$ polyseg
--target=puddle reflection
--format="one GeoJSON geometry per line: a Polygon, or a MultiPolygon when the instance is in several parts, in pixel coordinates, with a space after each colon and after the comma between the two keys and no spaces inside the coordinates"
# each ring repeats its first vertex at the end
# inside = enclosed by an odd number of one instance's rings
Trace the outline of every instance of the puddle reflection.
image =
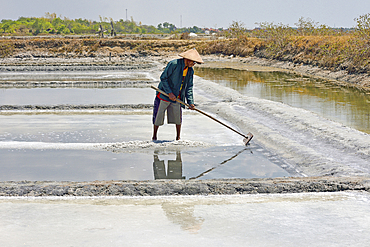
{"type": "Polygon", "coordinates": [[[177,150],[176,155],[176,160],[168,160],[167,171],[166,170],[165,165],[165,161],[163,160],[159,160],[158,152],[155,152],[153,156],[154,156],[153,168],[155,180],[160,179],[185,179],[186,177],[182,175],[182,167],[181,152],[177,150]]]}
{"type": "Polygon", "coordinates": [[[205,220],[204,218],[195,216],[195,204],[184,204],[183,202],[175,201],[168,201],[161,204],[162,208],[168,220],[169,220],[175,224],[180,226],[182,230],[184,230],[192,234],[197,234],[202,227],[203,223],[205,220]]]}
{"type": "Polygon", "coordinates": [[[226,146],[197,149],[191,148],[172,150],[164,148],[154,149],[143,152],[132,152],[116,153],[108,151],[86,150],[52,149],[25,148],[15,149],[0,148],[0,181],[20,181],[24,180],[35,181],[85,181],[108,180],[135,180],[140,181],[145,180],[170,179],[174,180],[195,179],[201,180],[214,179],[224,179],[282,177],[299,175],[277,157],[254,145],[248,147],[226,146]]]}
{"type": "MultiPolygon", "coordinates": [[[[280,173],[280,175],[290,175],[271,159],[262,158],[269,160],[268,163],[260,159],[256,164],[256,158],[261,158],[260,154],[256,154],[251,160],[249,155],[238,158],[237,157],[243,153],[254,154],[252,148],[248,147],[244,147],[244,148],[235,153],[234,149],[232,156],[219,162],[224,156],[217,155],[215,156],[208,153],[202,154],[202,159],[198,160],[200,154],[190,155],[185,151],[186,160],[186,165],[183,165],[183,161],[181,151],[177,150],[175,159],[164,159],[159,156],[168,156],[167,152],[163,154],[160,150],[155,150],[153,156],[153,172],[155,180],[162,179],[187,179],[191,180],[196,179],[207,179],[218,178],[218,173],[224,174],[231,174],[231,176],[235,178],[248,177],[253,177],[257,174],[260,177],[271,176],[271,173],[280,173]],[[254,174],[253,176],[246,174],[254,174]],[[208,166],[208,169],[203,168],[208,166]],[[228,166],[226,164],[230,162],[228,166]],[[215,174],[209,174],[213,172],[215,174]]],[[[231,153],[224,150],[226,155],[231,153]]]]}
{"type": "MultiPolygon", "coordinates": [[[[219,164],[209,169],[195,177],[193,177],[189,178],[189,180],[193,179],[197,179],[204,176],[220,166],[221,166],[237,157],[240,154],[247,150],[249,148],[244,148],[244,149],[240,151],[230,158],[225,160],[219,164]]],[[[253,153],[252,151],[249,152],[253,153]]]]}

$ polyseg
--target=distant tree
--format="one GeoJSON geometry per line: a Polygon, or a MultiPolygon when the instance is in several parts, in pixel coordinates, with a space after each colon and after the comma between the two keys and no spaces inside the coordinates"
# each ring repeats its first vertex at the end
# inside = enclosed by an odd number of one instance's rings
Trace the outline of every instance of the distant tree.
{"type": "Polygon", "coordinates": [[[52,13],[46,12],[45,14],[45,18],[49,19],[51,21],[56,18],[57,18],[57,14],[56,13],[52,13]]]}
{"type": "Polygon", "coordinates": [[[69,34],[70,32],[70,30],[63,24],[61,25],[57,28],[57,34],[69,34]]]}
{"type": "Polygon", "coordinates": [[[161,23],[157,25],[157,29],[162,32],[165,33],[169,33],[173,32],[177,29],[175,25],[168,22],[164,22],[163,24],[161,23]]]}
{"type": "Polygon", "coordinates": [[[244,23],[239,21],[233,21],[231,25],[229,27],[229,31],[232,37],[240,37],[245,34],[247,29],[246,28],[244,23]]]}
{"type": "Polygon", "coordinates": [[[194,26],[188,30],[190,30],[190,32],[197,33],[201,33],[203,30],[200,28],[196,26],[194,26]]]}
{"type": "Polygon", "coordinates": [[[307,18],[305,19],[304,17],[300,17],[297,23],[294,24],[298,27],[298,32],[302,35],[313,35],[315,32],[315,30],[318,26],[318,22],[314,22],[311,18],[307,18]]]}
{"type": "Polygon", "coordinates": [[[362,15],[359,17],[354,19],[356,22],[357,23],[356,28],[356,34],[361,37],[368,40],[370,37],[370,13],[364,15],[362,15]]]}

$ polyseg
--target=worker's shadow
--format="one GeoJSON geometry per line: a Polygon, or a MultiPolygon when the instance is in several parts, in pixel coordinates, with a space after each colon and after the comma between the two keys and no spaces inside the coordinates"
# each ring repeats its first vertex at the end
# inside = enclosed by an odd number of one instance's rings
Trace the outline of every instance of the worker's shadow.
{"type": "Polygon", "coordinates": [[[167,170],[166,171],[165,161],[163,160],[159,160],[158,154],[156,151],[154,154],[154,160],[153,165],[154,177],[156,180],[159,179],[185,179],[185,176],[182,176],[182,167],[181,152],[177,150],[176,155],[176,160],[168,160],[167,170]]]}
{"type": "Polygon", "coordinates": [[[197,234],[202,227],[203,223],[205,220],[204,218],[197,216],[195,210],[196,202],[188,201],[169,200],[163,202],[161,206],[167,218],[172,222],[180,226],[182,230],[184,230],[192,234],[197,234]]]}

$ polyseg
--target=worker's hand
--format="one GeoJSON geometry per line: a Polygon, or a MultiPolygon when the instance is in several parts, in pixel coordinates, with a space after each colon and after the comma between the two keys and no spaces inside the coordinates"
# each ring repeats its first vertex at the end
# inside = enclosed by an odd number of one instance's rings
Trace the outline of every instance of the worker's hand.
{"type": "Polygon", "coordinates": [[[169,93],[169,96],[170,100],[175,101],[176,101],[176,97],[173,93],[169,93]]]}
{"type": "Polygon", "coordinates": [[[190,104],[189,107],[192,111],[193,110],[195,109],[195,105],[194,104],[190,104]]]}

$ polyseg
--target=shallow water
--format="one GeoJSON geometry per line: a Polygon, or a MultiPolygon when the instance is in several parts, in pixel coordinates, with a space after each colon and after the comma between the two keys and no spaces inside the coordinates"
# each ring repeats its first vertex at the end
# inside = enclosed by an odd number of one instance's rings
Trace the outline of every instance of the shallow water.
{"type": "MultiPolygon", "coordinates": [[[[72,180],[76,181],[101,179],[145,180],[159,178],[173,178],[175,172],[177,179],[236,178],[295,176],[303,176],[307,174],[295,163],[302,164],[306,161],[311,161],[317,164],[326,164],[328,159],[337,162],[336,158],[329,155],[339,152],[336,148],[313,139],[310,133],[308,136],[301,135],[300,122],[310,130],[315,130],[311,122],[304,119],[308,112],[300,113],[297,108],[285,107],[270,101],[271,107],[259,109],[259,96],[264,92],[271,91],[270,97],[280,95],[281,99],[291,99],[281,86],[271,87],[263,92],[266,83],[241,83],[239,90],[247,94],[253,92],[253,99],[257,102],[255,112],[245,112],[250,108],[229,103],[224,86],[220,86],[221,95],[217,95],[217,87],[214,83],[198,78],[198,94],[201,104],[210,99],[225,102],[223,107],[217,109],[210,114],[218,119],[216,113],[221,115],[224,110],[233,115],[232,109],[237,111],[234,120],[231,115],[223,116],[231,120],[219,119],[238,130],[242,130],[247,133],[251,128],[257,138],[244,151],[243,138],[208,118],[189,110],[184,110],[182,132],[182,143],[175,142],[175,127],[169,124],[159,128],[159,143],[150,142],[152,132],[151,113],[150,109],[98,110],[60,110],[54,111],[26,110],[0,111],[0,149],[2,157],[1,166],[6,171],[1,179],[28,180],[72,180]],[[296,125],[285,127],[278,118],[270,119],[280,109],[287,112],[281,121],[287,123],[285,117],[298,114],[296,125]],[[212,91],[208,99],[202,95],[202,86],[210,84],[216,91],[212,91]],[[255,121],[261,121],[262,126],[257,122],[252,123],[247,129],[241,117],[250,117],[255,121]],[[172,170],[168,168],[175,164],[177,154],[176,150],[180,152],[182,163],[172,170]],[[277,140],[276,148],[265,143],[277,140]],[[158,152],[158,161],[155,166],[155,152],[158,152]],[[280,150],[281,143],[290,148],[280,150]],[[280,94],[274,94],[274,88],[279,88],[280,94]],[[310,146],[313,141],[315,145],[306,149],[304,145],[310,146]],[[286,135],[281,142],[280,133],[286,135]],[[295,160],[285,160],[291,156],[295,160]],[[310,156],[306,156],[308,149],[310,156]],[[233,122],[239,124],[239,128],[233,122]]],[[[154,98],[154,91],[147,88],[43,88],[19,89],[11,88],[1,90],[4,96],[0,104],[21,105],[36,105],[73,104],[77,106],[84,106],[88,104],[151,104],[154,98]]],[[[356,165],[366,163],[357,155],[343,156],[343,162],[356,165]]],[[[279,78],[284,78],[285,82],[310,80],[306,78],[292,79],[291,75],[283,74],[279,78]]],[[[337,126],[333,123],[317,126],[320,130],[337,126]]],[[[360,152],[367,154],[358,144],[355,139],[353,146],[361,148],[360,152]]],[[[315,96],[312,106],[320,109],[315,96]]],[[[333,139],[341,137],[341,133],[328,136],[333,139]]],[[[307,172],[318,173],[312,165],[306,165],[312,169],[307,172]]],[[[222,82],[227,86],[236,84],[227,80],[222,82]]],[[[271,76],[275,73],[265,75],[272,81],[271,76]]],[[[136,77],[135,72],[130,72],[130,76],[136,77]]],[[[146,75],[150,78],[155,73],[146,75]]],[[[73,79],[72,72],[68,78],[73,79]]]]}
{"type": "MultiPolygon", "coordinates": [[[[30,115],[26,114],[0,115],[0,141],[33,142],[62,143],[109,143],[133,141],[147,141],[151,140],[152,124],[151,122],[152,116],[150,111],[139,111],[128,114],[93,114],[40,114],[30,115]]],[[[182,137],[186,140],[201,140],[212,145],[238,145],[242,143],[242,138],[235,134],[230,132],[215,122],[202,116],[193,114],[189,111],[184,112],[183,121],[182,137]]],[[[159,128],[158,136],[159,140],[166,141],[173,141],[175,137],[175,129],[174,125],[165,125],[159,128]]]]}
{"type": "Polygon", "coordinates": [[[128,151],[117,153],[106,151],[81,150],[35,149],[0,149],[0,155],[2,159],[0,181],[84,181],[107,180],[144,180],[167,179],[211,179],[234,178],[253,178],[286,177],[291,175],[283,169],[284,164],[276,157],[254,147],[229,147],[194,148],[174,151],[160,149],[143,152],[132,152],[128,151]]]}
{"type": "Polygon", "coordinates": [[[288,246],[368,246],[370,239],[370,198],[368,193],[354,192],[340,193],[306,193],[300,194],[266,195],[167,197],[94,197],[78,198],[74,197],[54,198],[0,198],[0,215],[2,215],[0,234],[7,237],[0,238],[0,246],[148,246],[288,246]]]}
{"type": "Polygon", "coordinates": [[[153,104],[154,93],[152,89],[146,88],[141,88],[137,89],[133,88],[58,88],[35,88],[21,89],[10,88],[6,89],[0,89],[0,105],[50,105],[69,104],[78,105],[101,104],[153,104]]]}
{"type": "MultiPolygon", "coordinates": [[[[141,245],[164,246],[199,246],[203,245],[218,246],[228,245],[235,246],[367,246],[370,240],[369,223],[369,194],[357,192],[343,193],[322,193],[271,195],[168,197],[146,197],[142,198],[122,197],[6,198],[0,197],[0,234],[5,237],[0,239],[0,246],[85,246],[136,246],[141,245]]],[[[159,137],[164,146],[155,143],[148,148],[138,145],[133,149],[103,149],[114,142],[139,144],[149,142],[152,128],[150,111],[119,111],[115,113],[92,112],[74,113],[67,111],[44,113],[36,111],[19,111],[0,115],[0,180],[59,180],[80,181],[103,180],[149,180],[160,178],[193,179],[251,177],[278,177],[298,174],[276,155],[257,145],[257,138],[248,147],[244,147],[240,137],[206,118],[189,112],[184,114],[183,139],[204,145],[194,145],[189,148],[186,142],[179,146],[174,140],[174,126],[167,125],[160,128],[159,137]]],[[[272,124],[272,130],[268,129],[262,133],[274,135],[278,126],[272,124]]],[[[300,135],[301,131],[293,130],[286,135],[300,135]]],[[[293,150],[288,141],[282,144],[293,150]]],[[[318,145],[319,150],[326,147],[318,145]]],[[[324,142],[330,146],[330,140],[324,142]]]]}
{"type": "Polygon", "coordinates": [[[72,68],[66,68],[66,71],[34,71],[12,72],[4,72],[0,73],[0,82],[61,82],[66,81],[70,82],[89,81],[130,81],[150,81],[154,79],[146,72],[142,72],[118,71],[110,70],[104,71],[94,70],[92,71],[85,68],[81,68],[86,71],[67,71],[72,68]]]}
{"type": "Polygon", "coordinates": [[[224,86],[232,88],[245,95],[284,103],[296,107],[308,110],[316,113],[324,117],[370,134],[370,95],[356,89],[340,87],[333,84],[326,80],[317,79],[279,72],[259,72],[228,69],[217,69],[196,67],[195,74],[205,79],[211,80],[224,86]]]}
{"type": "Polygon", "coordinates": [[[189,179],[279,177],[297,175],[296,171],[287,169],[287,165],[282,160],[256,145],[243,146],[241,137],[226,130],[218,124],[199,115],[192,114],[187,110],[184,115],[183,138],[189,142],[199,140],[203,142],[189,147],[188,143],[174,143],[175,128],[171,125],[162,126],[159,130],[158,137],[162,140],[155,144],[149,141],[152,127],[150,113],[141,112],[145,114],[121,115],[117,114],[111,115],[90,114],[82,115],[39,114],[33,115],[20,114],[0,116],[0,142],[1,170],[0,181],[16,180],[90,181],[99,180],[143,180],[166,179],[189,179]],[[119,145],[114,148],[110,147],[115,143],[119,145]]]}

